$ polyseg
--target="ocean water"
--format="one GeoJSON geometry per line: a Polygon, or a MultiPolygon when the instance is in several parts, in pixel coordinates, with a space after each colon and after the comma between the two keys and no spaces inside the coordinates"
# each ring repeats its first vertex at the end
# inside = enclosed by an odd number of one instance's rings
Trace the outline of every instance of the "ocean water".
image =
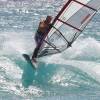
{"type": "Polygon", "coordinates": [[[22,55],[24,53],[28,54],[31,56],[35,47],[34,36],[36,30],[38,26],[39,21],[44,18],[48,15],[52,15],[54,17],[62,6],[64,2],[63,0],[28,0],[30,1],[24,0],[1,0],[0,3],[0,100],[99,100],[100,98],[100,15],[99,11],[96,15],[88,25],[81,35],[79,37],[73,44],[72,47],[65,51],[61,54],[59,54],[39,59],[38,69],[34,71],[30,64],[28,64],[25,60],[22,55]]]}

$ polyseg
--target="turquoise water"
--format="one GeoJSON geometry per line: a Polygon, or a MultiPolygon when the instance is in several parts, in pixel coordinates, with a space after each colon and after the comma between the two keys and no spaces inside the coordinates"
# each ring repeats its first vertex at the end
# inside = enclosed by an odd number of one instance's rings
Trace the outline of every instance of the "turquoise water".
{"type": "Polygon", "coordinates": [[[2,0],[2,2],[0,2],[0,34],[0,99],[3,100],[99,100],[100,96],[100,26],[100,14],[98,13],[89,24],[86,28],[82,34],[73,45],[72,48],[70,48],[61,54],[56,55],[39,59],[38,67],[40,67],[36,70],[33,70],[33,69],[25,60],[22,55],[24,53],[29,54],[31,57],[34,47],[35,49],[34,34],[38,26],[40,19],[44,18],[49,14],[53,16],[53,18],[58,11],[63,3],[63,1],[61,0],[58,1],[54,0],[41,0],[39,3],[39,0],[29,1],[24,0],[23,2],[26,2],[26,5],[22,6],[23,5],[17,6],[15,7],[14,5],[21,2],[16,0],[16,2],[11,1],[11,2],[13,6],[8,7],[8,3],[7,2],[2,0]]]}

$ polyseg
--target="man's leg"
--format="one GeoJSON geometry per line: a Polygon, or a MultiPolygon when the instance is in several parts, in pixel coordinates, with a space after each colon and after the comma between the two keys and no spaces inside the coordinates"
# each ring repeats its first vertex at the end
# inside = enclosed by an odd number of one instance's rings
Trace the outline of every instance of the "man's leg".
{"type": "Polygon", "coordinates": [[[36,47],[33,53],[32,57],[33,61],[36,57],[37,58],[39,47],[40,39],[38,34],[37,32],[35,37],[36,47]]]}
{"type": "Polygon", "coordinates": [[[32,58],[32,59],[37,58],[38,53],[39,49],[39,46],[37,46],[34,51],[32,58]]]}
{"type": "Polygon", "coordinates": [[[37,59],[38,52],[41,46],[43,39],[42,35],[41,37],[36,37],[35,40],[37,44],[37,45],[34,51],[32,58],[34,60],[36,57],[37,59]]]}

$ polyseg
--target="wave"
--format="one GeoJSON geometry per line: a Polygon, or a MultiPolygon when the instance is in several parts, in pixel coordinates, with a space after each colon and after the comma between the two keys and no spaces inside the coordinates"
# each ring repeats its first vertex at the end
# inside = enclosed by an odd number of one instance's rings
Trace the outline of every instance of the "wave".
{"type": "Polygon", "coordinates": [[[32,67],[25,60],[22,56],[23,52],[24,53],[31,55],[35,46],[33,39],[33,35],[34,34],[25,32],[23,36],[23,33],[18,33],[20,34],[13,32],[9,33],[1,34],[3,36],[4,40],[4,42],[1,38],[2,45],[0,46],[2,50],[0,53],[1,57],[0,58],[0,70],[1,74],[0,74],[2,78],[0,80],[1,90],[6,92],[7,91],[10,93],[24,97],[28,97],[33,96],[33,97],[37,96],[62,95],[68,93],[80,93],[84,91],[93,89],[93,90],[98,88],[99,90],[100,74],[99,69],[100,64],[98,59],[100,58],[100,53],[99,42],[92,38],[82,38],[80,37],[73,45],[73,47],[65,51],[64,53],[48,57],[40,58],[39,61],[39,67],[36,71],[32,69],[32,67]],[[92,59],[96,59],[95,61],[92,59]]]}

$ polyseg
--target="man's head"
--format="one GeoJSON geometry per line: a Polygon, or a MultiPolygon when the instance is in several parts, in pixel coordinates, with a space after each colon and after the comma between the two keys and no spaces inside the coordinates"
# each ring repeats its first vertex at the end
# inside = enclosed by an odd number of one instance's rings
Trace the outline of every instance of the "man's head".
{"type": "Polygon", "coordinates": [[[52,18],[51,16],[47,16],[46,18],[46,22],[49,23],[51,22],[52,18]]]}

